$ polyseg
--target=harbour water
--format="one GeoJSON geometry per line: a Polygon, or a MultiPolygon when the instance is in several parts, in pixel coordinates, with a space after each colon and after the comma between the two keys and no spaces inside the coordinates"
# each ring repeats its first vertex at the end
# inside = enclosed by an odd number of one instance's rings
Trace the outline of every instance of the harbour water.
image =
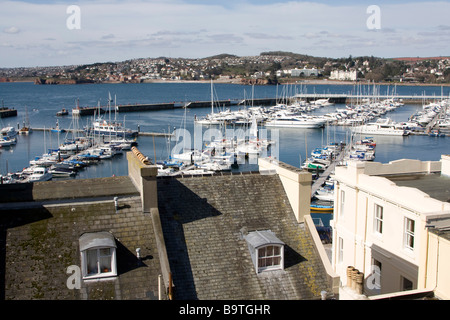
{"type": "MultiPolygon", "coordinates": [[[[69,129],[73,122],[72,116],[57,117],[56,112],[66,107],[70,112],[79,100],[80,107],[101,105],[106,106],[109,93],[113,99],[112,105],[129,104],[175,102],[182,104],[189,101],[207,101],[211,100],[209,83],[162,83],[116,84],[54,85],[35,85],[31,83],[0,83],[0,97],[5,107],[15,108],[19,114],[15,117],[1,119],[1,126],[21,127],[24,122],[29,122],[30,128],[54,128],[58,122],[60,128],[69,129]]],[[[313,148],[322,146],[328,142],[349,141],[349,127],[330,126],[322,129],[308,129],[278,128],[277,152],[280,160],[298,168],[313,148]]],[[[441,155],[450,153],[449,137],[434,137],[415,135],[408,136],[379,136],[375,138],[377,145],[375,161],[384,163],[403,158],[426,160],[439,160],[441,155]]],[[[215,100],[235,100],[280,97],[284,94],[307,93],[354,93],[358,92],[370,94],[371,86],[336,85],[252,86],[214,83],[215,100]]],[[[210,113],[211,108],[176,109],[167,110],[121,113],[110,115],[124,122],[126,127],[144,132],[168,133],[175,129],[184,128],[194,136],[194,116],[202,117],[210,113]]],[[[0,150],[0,173],[17,172],[28,166],[29,161],[51,149],[56,149],[68,133],[34,131],[29,135],[19,135],[16,146],[0,150]]],[[[76,178],[92,178],[127,174],[126,156],[123,154],[80,171],[76,178]]],[[[139,150],[150,158],[165,161],[174,145],[178,142],[164,137],[140,136],[137,139],[139,150]]],[[[429,86],[382,86],[377,89],[379,94],[394,93],[408,95],[435,95],[436,99],[449,97],[450,87],[429,86]]],[[[409,117],[422,108],[422,104],[406,104],[385,115],[395,121],[406,121],[409,117]]],[[[324,114],[346,106],[342,103],[318,109],[313,113],[324,114]]],[[[85,116],[80,118],[78,125],[82,128],[92,121],[92,116],[85,116]]],[[[256,170],[257,166],[251,163],[233,170],[256,170]]],[[[243,106],[232,106],[231,109],[243,108],[243,106]]]]}

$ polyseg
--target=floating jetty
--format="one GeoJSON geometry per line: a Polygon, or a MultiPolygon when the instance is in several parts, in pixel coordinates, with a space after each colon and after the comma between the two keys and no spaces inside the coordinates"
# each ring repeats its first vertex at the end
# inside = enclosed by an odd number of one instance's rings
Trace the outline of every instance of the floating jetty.
{"type": "MultiPolygon", "coordinates": [[[[171,136],[173,135],[169,133],[151,132],[146,132],[138,131],[138,136],[147,136],[164,137],[171,136]]],[[[31,128],[35,131],[39,131],[54,132],[58,129],[52,128],[31,128]]],[[[60,133],[71,132],[75,132],[75,130],[73,129],[60,129],[59,131],[60,133]]],[[[85,132],[85,130],[79,129],[80,130],[76,130],[76,132],[81,133],[85,132]]]]}
{"type": "Polygon", "coordinates": [[[332,160],[330,164],[319,176],[312,184],[311,194],[312,198],[316,192],[325,182],[329,177],[334,170],[336,166],[337,165],[342,162],[346,153],[348,153],[349,147],[351,146],[347,145],[342,147],[344,148],[343,149],[339,149],[333,160],[332,160]]]}
{"type": "MultiPolygon", "coordinates": [[[[113,107],[118,113],[128,112],[134,112],[153,111],[174,109],[183,108],[203,108],[211,106],[211,101],[192,101],[184,103],[178,102],[156,103],[131,104],[119,105],[113,107]]],[[[272,98],[266,98],[262,99],[244,100],[231,99],[215,101],[214,103],[222,107],[225,107],[241,105],[271,105],[276,103],[278,99],[272,98]]],[[[73,114],[77,114],[81,116],[92,115],[98,113],[99,107],[77,107],[72,110],[73,114]]],[[[105,113],[104,107],[100,107],[100,112],[105,113]]]]}
{"type": "Polygon", "coordinates": [[[18,110],[5,107],[1,107],[0,110],[0,118],[3,118],[17,116],[17,111],[18,110]]]}
{"type": "MultiPolygon", "coordinates": [[[[429,100],[435,100],[440,97],[434,96],[405,95],[379,95],[373,96],[345,94],[297,94],[291,98],[301,99],[308,102],[324,99],[328,99],[329,103],[349,104],[369,98],[402,100],[402,101],[413,104],[419,104],[429,100]]],[[[211,101],[190,101],[186,102],[173,102],[151,103],[141,103],[118,105],[114,107],[117,112],[133,112],[152,111],[173,109],[180,108],[205,108],[211,106],[211,101]]],[[[274,105],[278,103],[287,102],[290,98],[256,98],[252,99],[230,99],[214,101],[214,104],[224,107],[244,105],[249,106],[261,106],[274,105]]],[[[99,107],[78,107],[73,109],[81,116],[92,115],[99,111],[99,107]]],[[[101,107],[99,112],[105,113],[105,107],[101,107]]]]}
{"type": "Polygon", "coordinates": [[[98,114],[99,111],[101,115],[107,112],[102,108],[96,107],[78,107],[73,109],[72,110],[72,115],[77,115],[82,116],[98,114]]]}

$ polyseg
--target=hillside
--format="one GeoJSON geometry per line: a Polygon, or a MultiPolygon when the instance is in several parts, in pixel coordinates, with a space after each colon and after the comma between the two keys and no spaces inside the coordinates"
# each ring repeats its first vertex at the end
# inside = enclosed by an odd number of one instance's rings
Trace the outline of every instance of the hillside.
{"type": "Polygon", "coordinates": [[[292,81],[322,79],[339,80],[387,82],[405,82],[435,84],[450,83],[450,57],[410,57],[382,58],[370,56],[333,58],[323,57],[317,57],[305,54],[281,51],[267,51],[255,56],[241,56],[225,53],[199,59],[175,58],[166,57],[130,59],[120,62],[100,62],[84,65],[23,68],[0,68],[0,82],[19,81],[32,78],[36,84],[109,83],[130,82],[135,83],[162,80],[184,80],[233,79],[233,83],[244,83],[273,84],[292,81]]]}

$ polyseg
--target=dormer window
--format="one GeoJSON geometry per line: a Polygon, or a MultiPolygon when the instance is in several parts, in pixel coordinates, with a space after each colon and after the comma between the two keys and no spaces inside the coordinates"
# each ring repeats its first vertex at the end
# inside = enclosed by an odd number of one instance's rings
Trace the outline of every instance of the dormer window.
{"type": "Polygon", "coordinates": [[[81,256],[82,272],[83,279],[91,279],[117,276],[116,259],[116,245],[115,240],[112,234],[108,232],[95,232],[93,233],[86,233],[81,236],[79,240],[81,256]]]}
{"type": "Polygon", "coordinates": [[[256,272],[259,273],[271,270],[284,270],[284,243],[276,237],[272,231],[268,230],[258,231],[248,232],[244,237],[244,238],[248,244],[249,249],[256,272]]]}

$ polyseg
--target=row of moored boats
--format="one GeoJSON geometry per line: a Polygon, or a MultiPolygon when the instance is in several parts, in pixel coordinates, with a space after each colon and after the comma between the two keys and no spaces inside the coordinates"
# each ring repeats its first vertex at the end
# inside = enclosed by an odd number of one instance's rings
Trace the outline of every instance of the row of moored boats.
{"type": "Polygon", "coordinates": [[[55,178],[76,176],[79,170],[103,160],[110,159],[119,154],[122,154],[124,150],[130,150],[132,146],[136,144],[135,139],[124,136],[111,135],[107,136],[103,135],[96,138],[93,136],[75,137],[72,139],[67,139],[56,149],[50,149],[45,153],[29,161],[29,166],[18,172],[5,174],[1,176],[1,183],[21,183],[42,181],[46,181],[55,178]]]}

